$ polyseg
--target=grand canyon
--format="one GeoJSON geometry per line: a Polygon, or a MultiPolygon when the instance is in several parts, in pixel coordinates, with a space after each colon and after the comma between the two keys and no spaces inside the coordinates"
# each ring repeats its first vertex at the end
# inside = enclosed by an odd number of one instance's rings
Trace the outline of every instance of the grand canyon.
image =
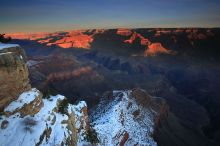
{"type": "Polygon", "coordinates": [[[220,141],[220,35],[220,0],[138,0],[82,0],[11,0],[9,1],[1,1],[0,8],[0,146],[220,146],[220,141]]]}
{"type": "MultiPolygon", "coordinates": [[[[219,61],[218,44],[220,40],[220,34],[219,29],[203,28],[181,28],[177,29],[173,28],[161,29],[157,28],[153,29],[129,29],[122,28],[118,29],[104,29],[78,30],[49,33],[21,34],[22,33],[10,34],[6,34],[5,37],[12,37],[11,44],[18,44],[24,49],[23,58],[26,58],[26,67],[22,69],[25,73],[25,78],[22,83],[16,82],[16,84],[9,80],[19,80],[8,77],[8,82],[10,87],[8,90],[12,90],[19,86],[23,87],[10,96],[14,96],[23,91],[30,90],[30,87],[39,89],[43,96],[63,94],[71,105],[82,101],[86,101],[86,114],[89,120],[81,120],[81,122],[86,121],[87,125],[93,125],[93,129],[97,131],[97,136],[101,145],[125,145],[217,145],[219,141],[219,132],[220,112],[219,107],[220,103],[218,87],[220,82],[219,73],[219,61]],[[129,126],[134,124],[142,129],[135,134],[136,130],[129,126]],[[112,134],[110,128],[115,131],[116,135],[112,134]],[[140,123],[148,123],[145,127],[140,123]],[[29,79],[31,85],[26,85],[29,79]],[[119,122],[112,122],[119,118],[119,122]],[[150,127],[151,130],[146,130],[150,127]]],[[[13,98],[3,104],[8,105],[13,98]]],[[[2,59],[2,64],[4,67],[4,59],[2,59]]],[[[83,137],[81,132],[79,136],[83,137]]],[[[85,131],[89,129],[85,127],[85,131]]]]}

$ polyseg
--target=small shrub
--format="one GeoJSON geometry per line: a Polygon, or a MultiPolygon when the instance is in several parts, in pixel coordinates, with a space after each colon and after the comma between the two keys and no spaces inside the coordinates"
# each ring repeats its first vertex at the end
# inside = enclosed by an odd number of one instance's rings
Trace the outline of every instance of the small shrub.
{"type": "Polygon", "coordinates": [[[30,126],[31,127],[36,125],[37,123],[37,121],[32,118],[28,117],[29,118],[25,118],[24,121],[24,125],[26,126],[30,126]]]}
{"type": "Polygon", "coordinates": [[[43,98],[49,99],[48,98],[52,95],[53,96],[57,95],[57,91],[54,89],[49,87],[47,88],[42,91],[43,93],[43,98]]]}
{"type": "Polygon", "coordinates": [[[27,133],[28,132],[32,133],[33,132],[32,127],[36,125],[37,123],[37,121],[32,118],[28,117],[29,118],[25,118],[23,122],[24,126],[25,125],[24,129],[27,133]]]}
{"type": "Polygon", "coordinates": [[[24,130],[27,132],[32,133],[33,131],[34,130],[30,127],[24,127],[24,130]]]}
{"type": "Polygon", "coordinates": [[[65,99],[61,101],[58,108],[58,112],[62,114],[67,114],[68,112],[68,103],[69,105],[68,99],[65,98],[65,99]]]}
{"type": "Polygon", "coordinates": [[[99,139],[98,139],[96,131],[94,129],[90,128],[91,129],[87,131],[86,139],[87,141],[92,143],[93,144],[99,143],[99,139]]]}

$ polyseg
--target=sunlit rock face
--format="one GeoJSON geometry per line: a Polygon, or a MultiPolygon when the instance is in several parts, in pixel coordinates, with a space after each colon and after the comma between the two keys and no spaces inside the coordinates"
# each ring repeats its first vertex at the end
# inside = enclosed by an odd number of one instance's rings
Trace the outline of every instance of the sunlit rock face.
{"type": "Polygon", "coordinates": [[[120,35],[125,36],[129,36],[133,33],[132,32],[130,29],[120,28],[118,29],[117,30],[117,34],[120,35]]]}
{"type": "MultiPolygon", "coordinates": [[[[214,35],[215,37],[216,29],[183,28],[179,28],[175,29],[170,28],[164,29],[166,28],[138,29],[132,29],[121,28],[117,29],[94,29],[66,31],[61,32],[45,33],[25,34],[21,33],[15,34],[6,34],[6,36],[10,36],[14,39],[29,40],[32,42],[36,42],[40,44],[44,47],[47,47],[51,49],[59,48],[70,49],[75,49],[73,48],[99,51],[108,52],[113,52],[117,51],[117,54],[123,55],[136,56],[143,56],[147,57],[151,54],[150,56],[155,56],[152,54],[170,54],[161,47],[156,47],[161,49],[154,49],[158,53],[145,53],[148,52],[156,52],[149,49],[152,43],[160,43],[165,49],[169,50],[173,50],[172,52],[180,51],[181,53],[187,50],[192,52],[198,50],[190,50],[195,47],[198,48],[202,47],[206,48],[210,40],[215,40],[214,35]],[[179,49],[184,48],[186,49],[179,49]]],[[[196,51],[195,54],[199,54],[196,51]]],[[[174,55],[171,52],[170,55],[174,55]]]]}
{"type": "Polygon", "coordinates": [[[45,33],[47,32],[43,33],[44,32],[40,33],[28,33],[30,34],[26,33],[10,33],[5,35],[8,36],[12,37],[12,39],[23,39],[32,40],[36,40],[46,38],[51,35],[49,34],[51,33],[45,33]]]}
{"type": "Polygon", "coordinates": [[[130,38],[130,39],[123,41],[126,43],[133,44],[133,43],[136,39],[140,39],[141,46],[142,45],[147,45],[151,42],[146,38],[141,35],[141,34],[134,32],[130,38]]]}
{"type": "Polygon", "coordinates": [[[11,44],[0,44],[0,91],[1,89],[0,96],[0,111],[12,101],[17,98],[18,95],[23,92],[30,89],[30,87],[28,75],[28,69],[26,63],[26,56],[24,51],[19,45],[11,44]]]}
{"type": "Polygon", "coordinates": [[[7,34],[7,36],[11,36],[14,39],[22,39],[33,40],[37,41],[42,44],[46,44],[47,46],[56,45],[62,48],[86,48],[86,49],[90,48],[90,45],[93,40],[92,36],[85,34],[84,35],[84,31],[78,30],[74,31],[66,32],[45,33],[27,34],[22,34],[24,33],[18,34],[7,34]],[[58,38],[59,39],[54,39],[54,38],[58,38]]]}
{"type": "Polygon", "coordinates": [[[145,56],[154,56],[158,54],[169,54],[170,51],[163,47],[161,43],[153,43],[149,45],[147,49],[144,53],[145,56]]]}
{"type": "Polygon", "coordinates": [[[72,48],[70,47],[79,48],[90,48],[90,44],[93,40],[94,39],[90,36],[82,33],[83,32],[77,31],[71,31],[73,32],[69,32],[67,36],[53,43],[63,48],[72,48]]]}

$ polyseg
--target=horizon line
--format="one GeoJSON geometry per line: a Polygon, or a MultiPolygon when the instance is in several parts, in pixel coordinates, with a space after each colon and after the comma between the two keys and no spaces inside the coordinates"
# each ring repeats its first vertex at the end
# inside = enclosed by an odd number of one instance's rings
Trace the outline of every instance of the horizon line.
{"type": "Polygon", "coordinates": [[[29,34],[46,33],[51,33],[62,32],[77,31],[78,29],[78,31],[82,30],[80,31],[87,30],[97,30],[102,29],[107,30],[124,29],[191,29],[195,28],[202,29],[219,29],[220,27],[220,26],[213,26],[215,27],[211,26],[204,27],[196,26],[189,26],[185,27],[114,27],[104,28],[106,27],[102,28],[103,27],[97,28],[83,28],[69,29],[49,31],[37,31],[21,32],[4,32],[0,34],[29,34]]]}

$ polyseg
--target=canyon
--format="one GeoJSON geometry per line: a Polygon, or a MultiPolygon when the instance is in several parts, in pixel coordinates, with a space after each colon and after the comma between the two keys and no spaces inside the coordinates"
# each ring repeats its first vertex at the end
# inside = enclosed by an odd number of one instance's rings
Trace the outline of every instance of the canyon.
{"type": "MultiPolygon", "coordinates": [[[[91,115],[99,115],[99,107],[104,108],[106,117],[109,121],[104,121],[106,126],[110,124],[108,113],[119,106],[128,104],[125,97],[129,95],[129,100],[137,102],[129,93],[139,89],[140,95],[144,89],[151,98],[160,97],[162,103],[157,106],[158,116],[153,117],[154,132],[147,135],[152,135],[154,141],[159,145],[217,145],[219,137],[219,116],[220,112],[218,107],[220,104],[218,88],[220,82],[219,77],[219,51],[218,46],[220,39],[219,29],[215,28],[167,28],[131,29],[122,28],[118,29],[100,29],[78,30],[49,33],[27,34],[5,34],[13,38],[12,43],[17,43],[23,47],[27,55],[27,64],[30,74],[30,82],[31,86],[37,88],[45,95],[50,94],[54,95],[59,94],[66,96],[71,104],[75,104],[81,100],[85,100],[88,106],[88,114],[92,123],[98,123],[101,127],[100,122],[106,119],[93,119],[91,115]],[[120,91],[113,95],[112,91],[120,91]],[[104,105],[110,105],[107,110],[104,105]],[[166,104],[162,104],[164,99],[166,104]]],[[[115,144],[132,144],[138,141],[131,139],[132,131],[126,131],[127,126],[122,126],[123,130],[116,129],[118,139],[116,141],[113,137],[107,137],[99,134],[105,132],[96,127],[92,127],[97,131],[98,129],[97,137],[100,138],[106,137],[108,142],[113,140],[115,144]]],[[[138,116],[143,114],[141,110],[135,110],[127,108],[130,113],[125,113],[125,109],[120,109],[122,116],[135,115],[131,120],[135,120],[138,116]]],[[[114,112],[115,118],[124,119],[117,116],[119,112],[114,112]]],[[[120,126],[124,122],[119,122],[120,126]]]]}
{"type": "MultiPolygon", "coordinates": [[[[11,83],[6,85],[3,97],[2,95],[0,100],[8,99],[8,102],[1,102],[2,106],[1,114],[0,118],[1,128],[0,134],[1,138],[0,143],[2,145],[37,145],[60,145],[75,146],[96,144],[97,145],[128,145],[132,144],[141,145],[157,145],[152,136],[159,123],[167,118],[169,111],[168,106],[165,101],[161,98],[151,96],[145,91],[141,89],[136,89],[124,91],[112,91],[111,98],[110,100],[103,96],[103,100],[98,105],[93,107],[91,117],[89,120],[87,105],[85,101],[81,101],[75,102],[75,105],[69,103],[67,98],[61,95],[48,95],[42,94],[37,88],[31,88],[29,81],[29,75],[25,52],[19,45],[11,44],[0,44],[1,50],[5,52],[0,55],[7,54],[8,56],[0,59],[3,62],[7,62],[9,58],[19,58],[20,64],[12,64],[2,65],[6,68],[1,68],[1,71],[6,69],[11,71],[7,73],[9,74],[18,68],[17,67],[23,66],[24,67],[22,71],[25,72],[25,79],[19,74],[14,75],[20,78],[5,78],[5,83],[10,82],[15,82],[20,79],[22,79],[16,85],[28,85],[28,88],[23,88],[16,92],[15,93],[11,83]],[[108,103],[108,107],[116,113],[107,112],[106,114],[99,110],[104,110],[103,106],[107,107],[104,102],[108,103]],[[131,128],[135,122],[140,128],[139,132],[136,134],[136,129],[131,128]],[[107,122],[110,120],[117,122],[112,125],[112,122],[104,124],[103,120],[107,122]],[[97,133],[96,141],[90,137],[97,133]],[[115,132],[107,131],[114,128],[115,132]],[[139,134],[143,134],[143,136],[140,140],[139,134]],[[8,92],[9,88],[13,95],[13,96],[8,92]],[[110,132],[108,136],[106,131],[110,132]],[[12,98],[8,98],[9,94],[12,98]],[[91,133],[92,130],[96,133],[91,133]],[[94,126],[90,126],[90,120],[91,124],[94,126]]],[[[82,68],[84,69],[76,70],[70,74],[70,78],[73,76],[78,76],[84,72],[90,71],[91,69],[87,67],[82,68]]],[[[53,81],[63,79],[60,75],[56,75],[51,77],[48,79],[53,81]]],[[[1,74],[1,78],[5,77],[5,74],[1,74]]],[[[1,88],[5,86],[2,83],[1,88]]]]}

